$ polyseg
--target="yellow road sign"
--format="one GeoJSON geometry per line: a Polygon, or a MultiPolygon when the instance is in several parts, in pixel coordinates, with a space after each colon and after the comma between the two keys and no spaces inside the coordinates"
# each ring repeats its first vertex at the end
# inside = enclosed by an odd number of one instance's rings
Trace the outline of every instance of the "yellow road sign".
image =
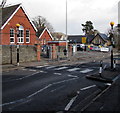
{"type": "Polygon", "coordinates": [[[86,42],[86,37],[82,37],[82,43],[85,44],[86,42]]]}

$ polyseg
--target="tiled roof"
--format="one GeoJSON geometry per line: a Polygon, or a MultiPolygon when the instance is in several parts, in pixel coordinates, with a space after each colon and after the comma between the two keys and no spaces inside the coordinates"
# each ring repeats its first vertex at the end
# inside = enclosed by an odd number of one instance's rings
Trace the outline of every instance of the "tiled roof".
{"type": "Polygon", "coordinates": [[[2,25],[6,24],[5,23],[15,11],[19,6],[21,4],[18,4],[16,5],[3,8],[2,9],[2,16],[1,14],[2,18],[2,25]]]}
{"type": "Polygon", "coordinates": [[[86,37],[87,39],[86,38],[88,44],[94,37],[94,35],[69,35],[68,38],[69,42],[72,43],[82,43],[82,37],[86,37]]]}
{"type": "Polygon", "coordinates": [[[108,35],[101,33],[98,34],[100,35],[102,39],[106,41],[106,40],[110,40],[109,37],[106,36],[108,35]]]}

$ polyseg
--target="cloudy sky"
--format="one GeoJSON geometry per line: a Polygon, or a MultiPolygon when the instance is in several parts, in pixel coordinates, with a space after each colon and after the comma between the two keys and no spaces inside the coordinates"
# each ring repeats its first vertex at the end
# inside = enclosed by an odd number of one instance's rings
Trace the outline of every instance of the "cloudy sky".
{"type": "MultiPolygon", "coordinates": [[[[92,21],[94,26],[94,28],[103,33],[107,32],[107,31],[110,27],[109,23],[112,21],[114,21],[117,26],[118,20],[118,4],[119,0],[67,0],[68,5],[67,3],[68,9],[67,7],[68,13],[68,34],[83,34],[81,24],[85,23],[87,21],[92,21]]],[[[52,25],[55,30],[56,31],[65,33],[66,25],[66,0],[7,0],[7,4],[11,4],[22,3],[27,12],[31,18],[35,17],[40,15],[41,16],[45,17],[52,25]]]]}

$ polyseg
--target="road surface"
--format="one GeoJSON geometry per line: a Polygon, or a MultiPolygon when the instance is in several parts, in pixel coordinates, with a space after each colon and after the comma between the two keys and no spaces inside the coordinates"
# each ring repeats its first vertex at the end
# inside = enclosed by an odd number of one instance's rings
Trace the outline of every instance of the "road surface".
{"type": "MultiPolygon", "coordinates": [[[[3,72],[3,78],[2,82],[3,88],[3,100],[1,106],[3,107],[3,111],[54,111],[52,112],[66,111],[75,110],[76,107],[79,103],[80,109],[84,108],[87,104],[107,87],[107,84],[102,82],[94,81],[88,79],[87,80],[85,76],[91,74],[98,73],[99,71],[99,66],[100,66],[99,62],[90,62],[92,63],[80,64],[72,64],[54,65],[48,65],[40,66],[28,67],[17,70],[5,72],[3,72]]],[[[106,66],[105,63],[104,66],[106,66]]]]}

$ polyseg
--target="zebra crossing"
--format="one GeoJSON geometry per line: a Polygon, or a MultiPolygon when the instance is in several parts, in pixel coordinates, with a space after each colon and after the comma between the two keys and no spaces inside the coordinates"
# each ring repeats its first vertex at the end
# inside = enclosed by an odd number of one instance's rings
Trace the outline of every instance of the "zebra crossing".
{"type": "Polygon", "coordinates": [[[54,66],[46,65],[44,66],[36,66],[35,68],[40,70],[49,71],[62,71],[60,72],[65,71],[69,73],[74,72],[78,72],[84,74],[91,72],[97,69],[98,68],[90,67],[86,67],[88,66],[84,67],[80,66],[79,67],[75,66],[77,67],[73,66],[68,65],[67,67],[67,65],[63,66],[54,66]]]}

